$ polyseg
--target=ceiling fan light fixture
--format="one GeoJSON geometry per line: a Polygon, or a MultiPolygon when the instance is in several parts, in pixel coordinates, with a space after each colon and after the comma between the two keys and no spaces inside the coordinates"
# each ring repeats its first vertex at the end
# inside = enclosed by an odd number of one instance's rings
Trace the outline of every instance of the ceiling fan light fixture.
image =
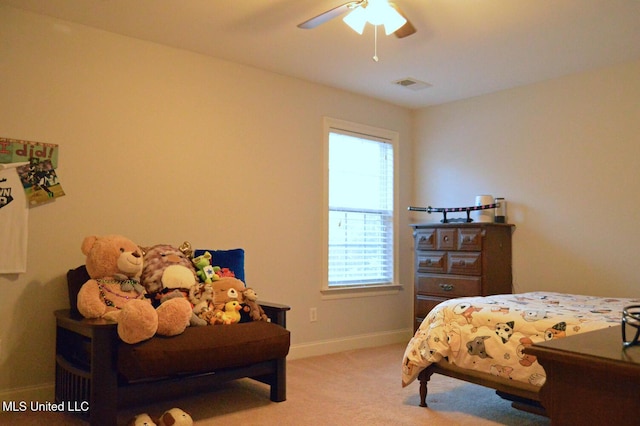
{"type": "Polygon", "coordinates": [[[408,21],[402,15],[389,4],[387,0],[365,0],[342,19],[344,22],[355,31],[360,34],[363,34],[364,28],[367,22],[375,26],[384,25],[386,35],[390,35],[403,26],[408,21]]]}
{"type": "Polygon", "coordinates": [[[386,16],[384,24],[385,30],[386,35],[390,35],[399,29],[406,24],[407,20],[395,10],[389,6],[390,13],[386,16]]]}
{"type": "Polygon", "coordinates": [[[360,6],[357,7],[344,17],[343,20],[346,24],[356,32],[362,35],[368,18],[367,13],[365,8],[360,6]]]}

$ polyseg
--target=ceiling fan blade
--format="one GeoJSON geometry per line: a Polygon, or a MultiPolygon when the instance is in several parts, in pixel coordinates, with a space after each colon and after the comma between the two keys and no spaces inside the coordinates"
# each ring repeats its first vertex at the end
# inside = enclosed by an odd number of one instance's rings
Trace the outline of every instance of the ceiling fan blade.
{"type": "Polygon", "coordinates": [[[362,0],[358,1],[351,1],[343,4],[327,11],[304,22],[298,25],[299,28],[307,29],[311,29],[316,27],[352,9],[362,3],[362,0]]]}
{"type": "Polygon", "coordinates": [[[394,32],[395,36],[399,38],[403,38],[411,35],[415,33],[416,29],[402,10],[393,2],[389,2],[390,6],[394,8],[398,13],[404,17],[408,21],[404,25],[394,32]]]}

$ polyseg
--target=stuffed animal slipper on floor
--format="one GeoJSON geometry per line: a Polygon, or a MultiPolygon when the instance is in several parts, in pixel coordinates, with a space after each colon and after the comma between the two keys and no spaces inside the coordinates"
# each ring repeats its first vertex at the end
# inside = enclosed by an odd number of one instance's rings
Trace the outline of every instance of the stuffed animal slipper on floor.
{"type": "Polygon", "coordinates": [[[173,408],[163,413],[159,420],[158,426],[193,426],[193,421],[190,415],[184,411],[179,408],[173,408]]]}
{"type": "Polygon", "coordinates": [[[144,413],[137,415],[128,422],[126,426],[193,426],[193,420],[189,414],[179,408],[172,408],[172,409],[165,411],[159,419],[155,420],[150,417],[147,413],[144,413]]]}
{"type": "Polygon", "coordinates": [[[157,424],[147,413],[143,413],[137,415],[130,420],[128,421],[127,426],[157,426],[157,424]]]}

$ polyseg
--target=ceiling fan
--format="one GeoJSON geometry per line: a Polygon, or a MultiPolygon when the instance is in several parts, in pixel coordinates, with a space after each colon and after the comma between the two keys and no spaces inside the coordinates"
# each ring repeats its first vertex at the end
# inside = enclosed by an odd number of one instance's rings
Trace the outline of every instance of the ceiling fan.
{"type": "Polygon", "coordinates": [[[376,26],[380,25],[384,25],[388,36],[392,31],[398,38],[403,38],[413,34],[416,30],[409,20],[399,7],[394,3],[387,0],[358,0],[345,3],[329,10],[298,25],[299,28],[306,29],[312,29],[349,11],[351,12],[343,18],[344,22],[361,35],[365,25],[368,22],[376,26]]]}

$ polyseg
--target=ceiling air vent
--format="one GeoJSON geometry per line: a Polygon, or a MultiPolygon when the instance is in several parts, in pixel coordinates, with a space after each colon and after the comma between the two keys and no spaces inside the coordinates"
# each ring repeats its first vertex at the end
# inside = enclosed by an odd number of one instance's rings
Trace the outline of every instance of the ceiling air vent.
{"type": "Polygon", "coordinates": [[[416,91],[424,89],[432,86],[431,84],[412,78],[404,78],[394,82],[394,84],[407,88],[411,90],[416,91]]]}

